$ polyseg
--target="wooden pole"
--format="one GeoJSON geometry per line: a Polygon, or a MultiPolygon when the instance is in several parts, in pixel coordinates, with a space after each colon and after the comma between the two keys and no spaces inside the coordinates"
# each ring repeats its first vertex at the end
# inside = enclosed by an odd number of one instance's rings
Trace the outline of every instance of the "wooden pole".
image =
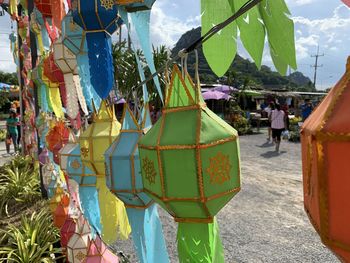
{"type": "MultiPolygon", "coordinates": [[[[30,45],[32,62],[32,66],[33,70],[36,67],[37,63],[38,56],[37,51],[37,45],[35,35],[31,30],[30,32],[30,45]]],[[[34,95],[35,115],[36,119],[39,115],[38,93],[38,86],[37,88],[34,82],[33,85],[34,95]]],[[[40,163],[39,175],[40,173],[40,182],[42,197],[44,198],[48,198],[48,195],[43,182],[42,166],[40,163]]],[[[34,2],[33,0],[29,0],[27,1],[28,5],[28,10],[29,22],[31,22],[31,15],[33,11],[34,7],[34,2]]],[[[38,134],[39,133],[35,133],[37,134],[36,142],[37,140],[37,144],[38,150],[37,148],[38,156],[42,151],[42,150],[40,146],[40,138],[38,134]]]]}

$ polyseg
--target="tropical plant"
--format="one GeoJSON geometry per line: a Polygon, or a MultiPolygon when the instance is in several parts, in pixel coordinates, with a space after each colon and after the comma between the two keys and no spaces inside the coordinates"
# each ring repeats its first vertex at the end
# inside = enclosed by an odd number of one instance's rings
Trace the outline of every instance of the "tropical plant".
{"type": "Polygon", "coordinates": [[[5,212],[9,216],[9,207],[15,209],[16,205],[21,204],[29,204],[34,202],[40,198],[39,181],[39,176],[38,169],[33,163],[31,158],[29,157],[16,156],[16,157],[2,167],[0,169],[0,216],[5,212]]]}
{"type": "MultiPolygon", "coordinates": [[[[114,63],[115,78],[117,83],[117,87],[118,91],[126,100],[132,100],[135,94],[138,98],[142,98],[142,87],[139,86],[141,81],[134,51],[129,48],[126,41],[122,41],[113,45],[112,52],[114,63]]],[[[153,47],[153,53],[156,70],[163,68],[170,56],[169,50],[164,45],[156,48],[153,47]]],[[[146,84],[151,98],[152,104],[161,106],[161,104],[159,96],[152,80],[146,84]]],[[[146,63],[144,56],[141,50],[136,50],[137,54],[140,60],[141,65],[145,70],[145,77],[148,78],[151,74],[147,66],[145,67],[146,63]]],[[[165,77],[163,73],[158,75],[160,80],[161,88],[164,95],[165,90],[165,77]]]]}
{"type": "Polygon", "coordinates": [[[56,248],[55,245],[59,243],[60,238],[58,229],[54,227],[50,213],[47,208],[37,213],[33,213],[30,217],[26,216],[21,216],[21,221],[19,227],[11,224],[5,229],[0,229],[0,262],[29,263],[38,263],[40,262],[44,263],[55,262],[59,258],[63,258],[62,251],[60,248],[56,248]]]}
{"type": "Polygon", "coordinates": [[[237,131],[239,135],[251,134],[252,132],[251,126],[246,118],[240,116],[234,120],[232,124],[233,128],[235,128],[237,131]]]}

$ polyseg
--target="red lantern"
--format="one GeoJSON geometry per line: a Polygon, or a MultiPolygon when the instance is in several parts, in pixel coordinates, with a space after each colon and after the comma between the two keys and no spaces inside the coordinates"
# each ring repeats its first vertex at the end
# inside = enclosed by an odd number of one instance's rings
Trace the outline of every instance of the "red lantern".
{"type": "Polygon", "coordinates": [[[74,219],[70,218],[67,218],[62,227],[60,231],[61,239],[61,246],[65,248],[67,245],[69,241],[72,236],[76,231],[76,227],[77,225],[74,219]]]}
{"type": "Polygon", "coordinates": [[[62,72],[57,66],[54,62],[54,56],[52,52],[51,52],[49,56],[45,59],[43,63],[44,73],[47,78],[52,82],[55,82],[59,84],[60,93],[62,101],[63,106],[65,107],[67,102],[67,97],[66,90],[63,73],[62,72]]]}
{"type": "Polygon", "coordinates": [[[350,171],[349,167],[350,145],[350,127],[349,116],[350,106],[349,102],[350,98],[350,58],[349,56],[346,73],[306,121],[303,126],[301,139],[302,143],[304,198],[304,203],[305,209],[313,225],[320,236],[323,243],[328,247],[344,262],[350,262],[350,171]]]}
{"type": "Polygon", "coordinates": [[[57,28],[61,29],[61,22],[63,18],[65,15],[65,10],[63,0],[34,0],[35,5],[40,12],[42,13],[43,17],[52,17],[53,23],[57,28]]]}
{"type": "Polygon", "coordinates": [[[69,136],[70,132],[63,121],[59,121],[49,132],[46,137],[47,145],[48,143],[48,149],[52,152],[54,156],[54,160],[56,164],[59,164],[59,152],[69,141],[69,136]]]}
{"type": "Polygon", "coordinates": [[[53,216],[53,221],[54,225],[58,228],[61,228],[64,224],[66,220],[68,217],[68,206],[65,206],[61,203],[59,203],[55,211],[54,218],[53,216]]]}
{"type": "Polygon", "coordinates": [[[34,0],[35,5],[40,12],[41,12],[44,17],[52,17],[51,0],[34,0]]]}

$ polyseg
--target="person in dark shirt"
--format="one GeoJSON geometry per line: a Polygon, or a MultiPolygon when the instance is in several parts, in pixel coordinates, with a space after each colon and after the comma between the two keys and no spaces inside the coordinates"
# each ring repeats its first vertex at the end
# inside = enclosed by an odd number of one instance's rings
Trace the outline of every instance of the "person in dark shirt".
{"type": "Polygon", "coordinates": [[[305,121],[311,114],[313,110],[313,106],[309,99],[306,99],[304,103],[304,104],[301,105],[301,113],[303,121],[305,121]]]}
{"type": "Polygon", "coordinates": [[[13,145],[14,143],[14,149],[16,153],[18,149],[18,142],[17,144],[18,135],[18,131],[17,127],[19,124],[19,118],[17,117],[17,113],[15,109],[10,109],[10,115],[6,122],[7,130],[7,132],[9,136],[12,140],[13,145]]]}

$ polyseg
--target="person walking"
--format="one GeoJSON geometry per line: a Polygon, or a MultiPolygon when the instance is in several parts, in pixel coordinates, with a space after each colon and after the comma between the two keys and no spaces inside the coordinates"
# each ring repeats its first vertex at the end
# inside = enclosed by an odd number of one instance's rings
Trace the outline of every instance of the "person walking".
{"type": "Polygon", "coordinates": [[[284,112],[279,104],[275,104],[275,109],[271,111],[271,115],[270,119],[271,119],[272,138],[276,145],[276,149],[275,147],[276,152],[279,152],[280,147],[281,137],[282,132],[286,129],[286,116],[284,112]]]}
{"type": "MultiPolygon", "coordinates": [[[[19,122],[19,118],[17,117],[17,113],[15,109],[11,108],[10,111],[10,115],[6,122],[7,130],[7,132],[9,136],[12,140],[13,146],[14,144],[14,148],[15,154],[18,150],[18,140],[17,142],[18,136],[18,131],[17,127],[19,122]]],[[[9,152],[9,147],[8,150],[9,152]]]]}
{"type": "Polygon", "coordinates": [[[271,112],[275,109],[275,105],[272,101],[271,103],[269,103],[268,107],[267,107],[263,110],[267,113],[268,121],[269,119],[268,126],[268,136],[267,141],[269,142],[271,139],[272,132],[271,125],[270,116],[271,118],[271,112]]]}

